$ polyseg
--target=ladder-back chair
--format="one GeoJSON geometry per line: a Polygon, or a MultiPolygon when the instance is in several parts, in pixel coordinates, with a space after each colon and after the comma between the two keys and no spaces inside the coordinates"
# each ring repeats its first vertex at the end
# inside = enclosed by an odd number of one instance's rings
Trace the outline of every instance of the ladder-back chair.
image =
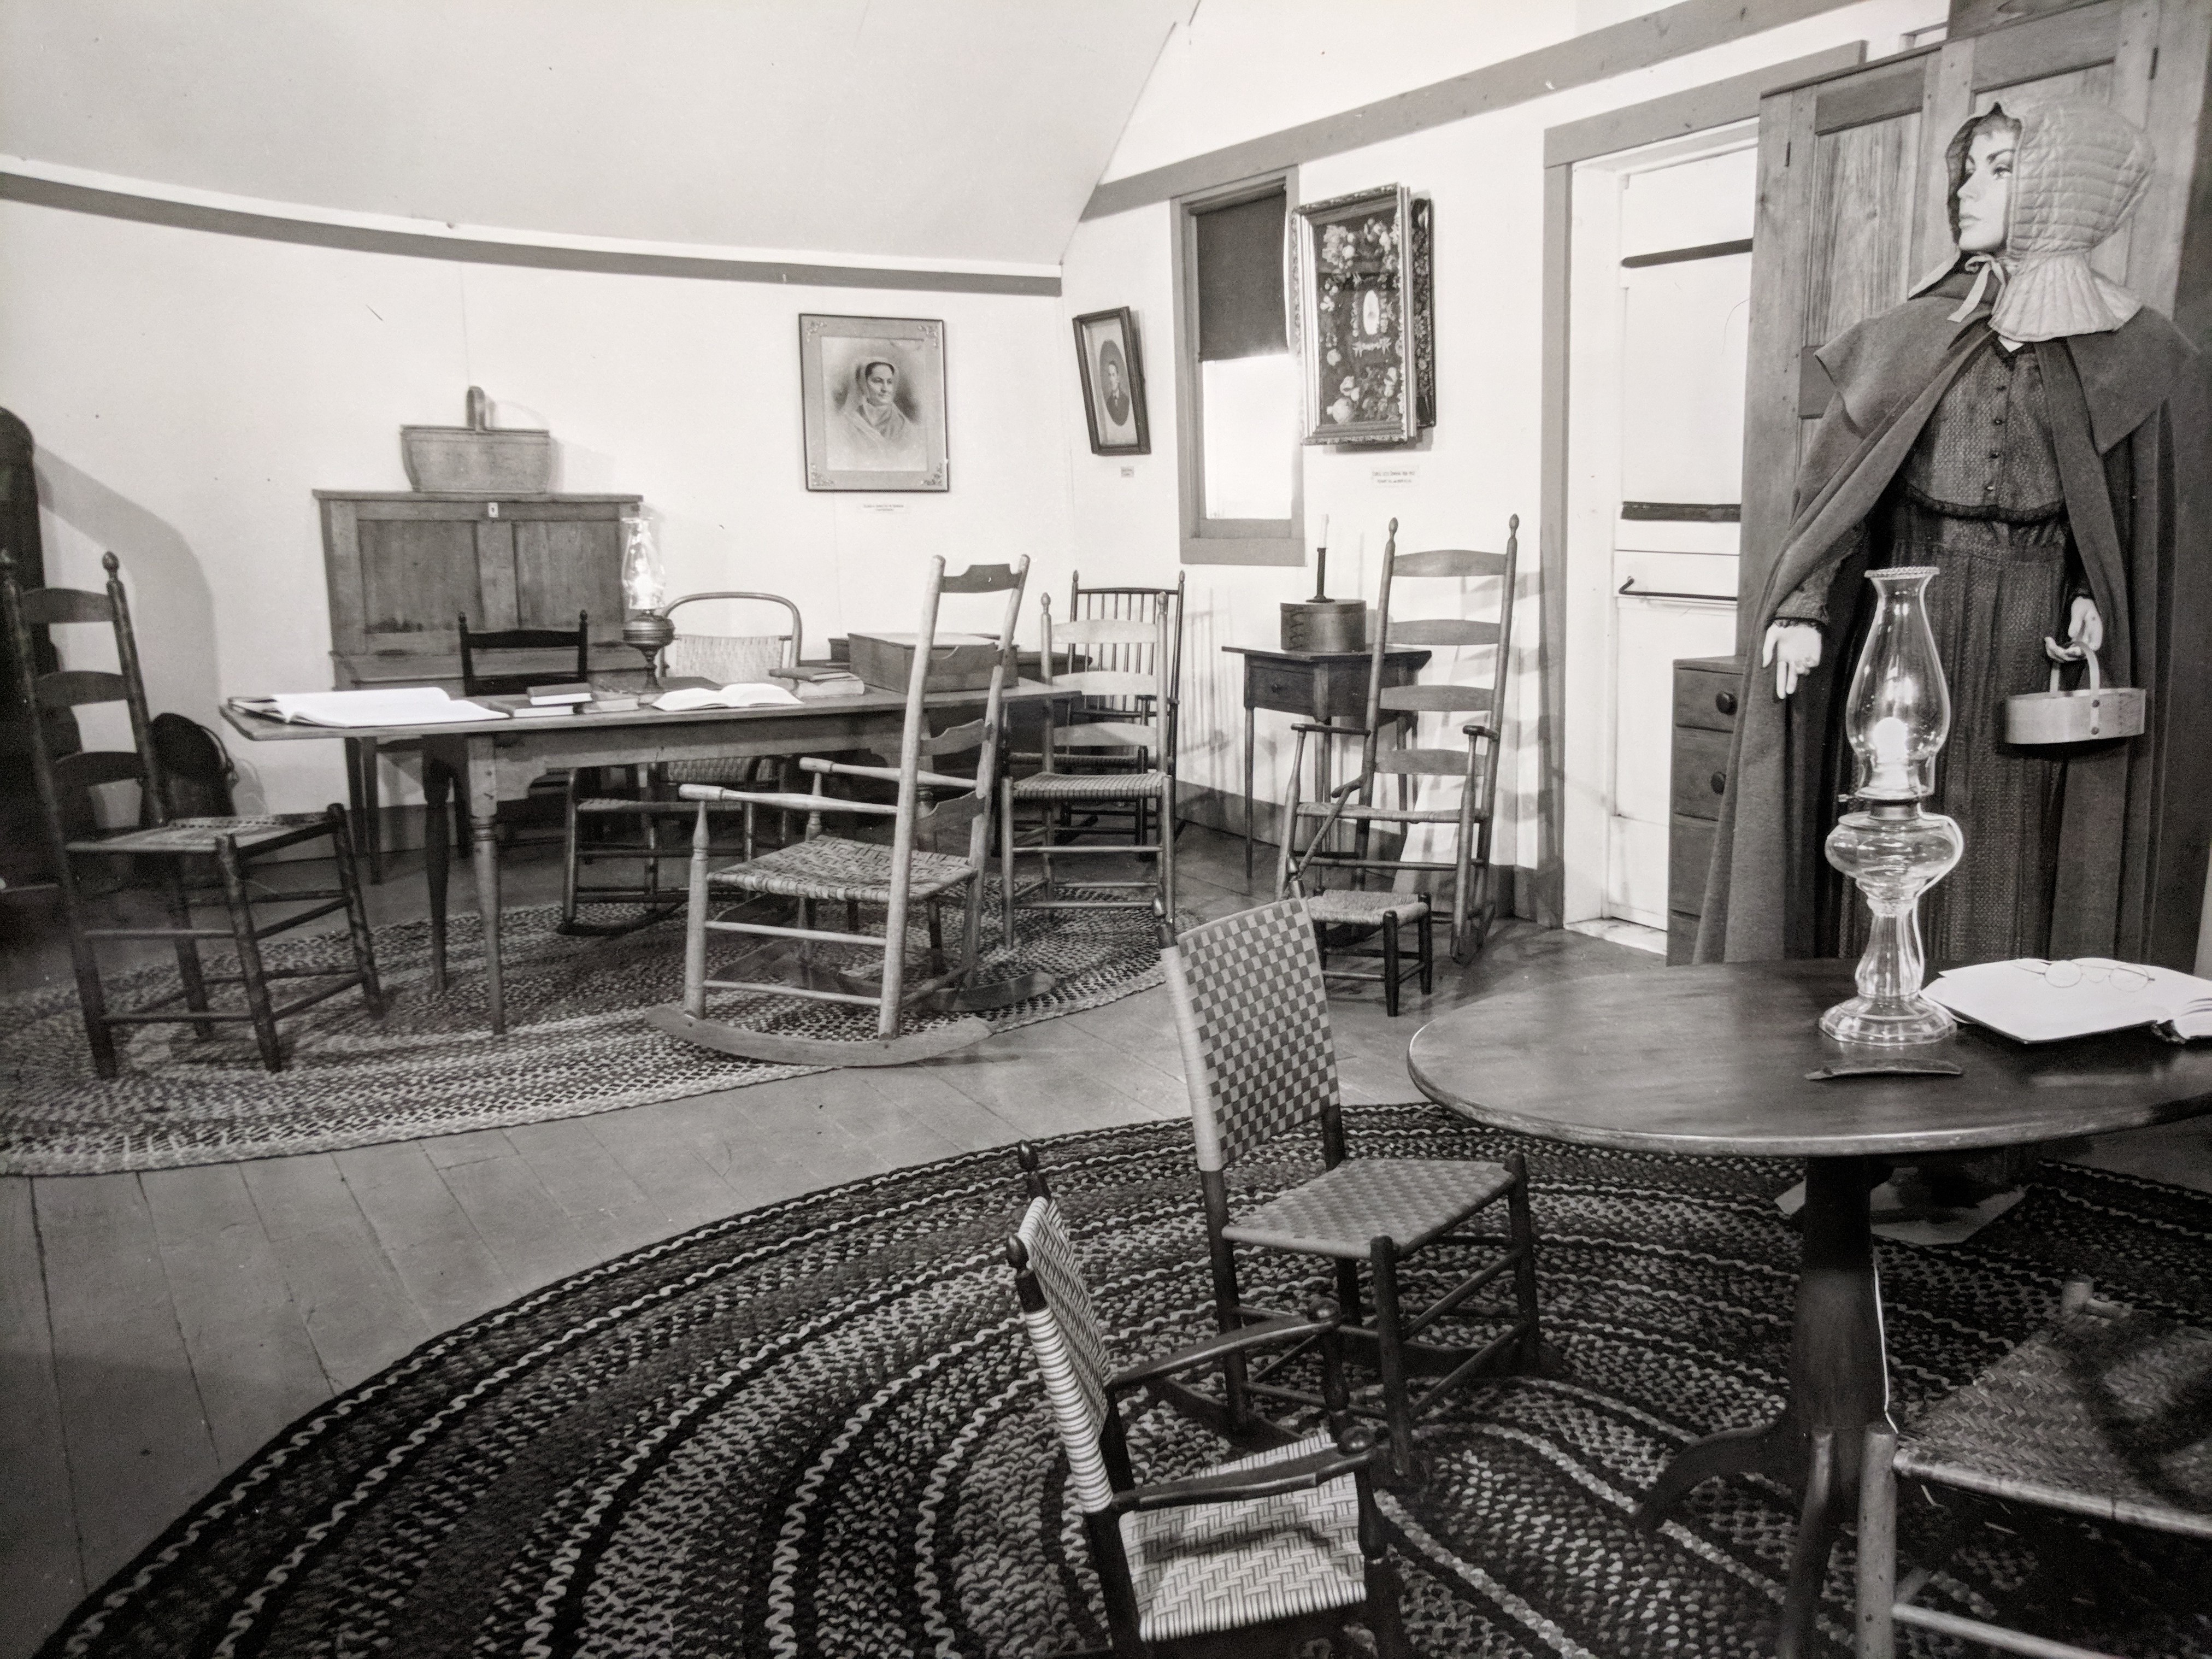
{"type": "Polygon", "coordinates": [[[473,632],[465,614],[456,618],[464,696],[519,695],[551,681],[557,673],[567,672],[576,683],[589,680],[588,616],[580,610],[575,629],[519,629],[473,632]],[[538,666],[522,671],[511,666],[504,671],[479,665],[478,658],[482,653],[529,653],[542,664],[551,653],[574,649],[574,671],[538,666]]]}
{"type": "Polygon", "coordinates": [[[1361,1609],[1383,1659],[1409,1655],[1373,1489],[1374,1470],[1387,1467],[1387,1449],[1350,1416],[1335,1310],[1322,1301],[1303,1317],[1273,1319],[1112,1374],[1106,1341],[1057,1201],[1033,1172],[1028,1207],[1006,1246],[1024,1327],[1067,1469],[1067,1491],[1081,1516],[1105,1601],[1111,1654],[1123,1659],[1153,1654],[1160,1643],[1274,1625],[1279,1640],[1316,1620],[1361,1609]],[[1265,1346],[1318,1345],[1322,1355],[1322,1429],[1285,1444],[1218,1465],[1198,1475],[1154,1484],[1136,1484],[1121,1412],[1123,1397],[1265,1346]]]}
{"type": "MultiPolygon", "coordinates": [[[[1267,1314],[1242,1305],[1235,1254],[1239,1245],[1329,1259],[1348,1336],[1370,1348],[1381,1383],[1382,1406],[1366,1412],[1388,1424],[1397,1474],[1413,1475],[1413,1428],[1476,1379],[1541,1369],[1534,1251],[1525,1166],[1517,1154],[1502,1163],[1347,1157],[1327,994],[1312,923],[1303,901],[1291,897],[1192,929],[1163,953],[1194,1119],[1194,1142],[1219,1328],[1226,1334],[1267,1314]],[[1231,1216],[1227,1195],[1230,1171],[1288,1131],[1317,1129],[1322,1172],[1242,1216],[1231,1216]],[[1408,1310],[1401,1300],[1401,1264],[1444,1245],[1471,1246],[1480,1263],[1425,1309],[1408,1310]],[[1421,1334],[1453,1315],[1504,1328],[1479,1346],[1424,1344],[1421,1334]],[[1510,1307],[1474,1309],[1470,1299],[1486,1285],[1510,1273],[1515,1298],[1510,1307]],[[1504,1200],[1504,1235],[1466,1232],[1474,1217],[1504,1200]],[[1363,1322],[1362,1263],[1368,1267],[1374,1322],[1363,1322]],[[1436,1376],[1415,1395],[1411,1377],[1436,1376]]],[[[1273,1380],[1281,1365],[1249,1376],[1235,1357],[1224,1370],[1231,1424],[1241,1424],[1255,1395],[1310,1407],[1313,1397],[1273,1380]]]]}
{"type": "Polygon", "coordinates": [[[1054,665],[1060,651],[1093,663],[1126,659],[1148,665],[1143,671],[1094,665],[1050,677],[1054,688],[1079,693],[1085,702],[1117,700],[1128,705],[1109,719],[1094,709],[1062,726],[1056,714],[1048,715],[1042,769],[1018,781],[1009,775],[1002,781],[1000,818],[1004,937],[1015,939],[1017,907],[1045,910],[1126,908],[1156,908],[1170,936],[1176,908],[1175,844],[1176,770],[1173,732],[1170,616],[1164,607],[1152,618],[1078,617],[1054,623],[1048,595],[1041,602],[1044,661],[1054,665]],[[1062,842],[1054,817],[1056,809],[1106,803],[1132,803],[1139,831],[1149,822],[1158,839],[1130,844],[1062,842]],[[1088,892],[1145,890],[1145,897],[1056,897],[1053,860],[1103,855],[1149,857],[1155,860],[1155,880],[1086,879],[1076,884],[1088,892]],[[1060,769],[1097,753],[1134,754],[1151,762],[1141,769],[1060,769]],[[1036,844],[1020,845],[1017,814],[1024,804],[1042,808],[1036,844]],[[1024,897],[1018,886],[1018,860],[1036,859],[1043,880],[1024,897]]]}
{"type": "MultiPolygon", "coordinates": [[[[2098,1659],[2105,1652],[1995,1624],[1970,1611],[1948,1611],[1919,1601],[1946,1563],[1939,1559],[1897,1582],[1897,1490],[1900,1478],[1914,1482],[1931,1503],[1937,1487],[2004,1502],[2008,1546],[2021,1534],[2023,1514],[2040,1510],[2192,1539],[2212,1550],[2212,1334],[2097,1298],[2090,1281],[2075,1279],[2063,1288],[2058,1321],[2014,1349],[1972,1382],[1926,1409],[1902,1436],[1884,1419],[1867,1430],[1863,1449],[1830,1448],[1831,1459],[1861,1455],[1857,1544],[1858,1659],[1892,1659],[1898,1626],[2002,1650],[2063,1659],[2098,1659]]],[[[1946,1543],[1963,1544],[1969,1530],[1957,1520],[1936,1530],[1946,1543]]]]}
{"type": "MultiPolygon", "coordinates": [[[[1072,576],[1068,617],[1079,620],[1166,621],[1170,653],[1165,667],[1167,712],[1164,741],[1173,754],[1178,727],[1186,577],[1180,575],[1175,586],[1084,586],[1079,571],[1072,576]]],[[[1076,707],[1061,712],[1064,751],[1058,770],[1147,770],[1152,765],[1152,750],[1066,741],[1068,728],[1087,720],[1111,721],[1148,714],[1148,696],[1087,696],[1076,707]]],[[[1125,827],[1133,842],[1145,842],[1150,834],[1148,802],[1141,796],[1123,811],[1109,803],[1088,806],[1079,816],[1063,810],[1060,821],[1090,834],[1109,833],[1125,827]]],[[[1158,665],[1150,642],[1101,645],[1085,653],[1087,668],[1153,674],[1158,665]]]]}
{"type": "Polygon", "coordinates": [[[1278,892],[1315,889],[1316,920],[1354,921],[1378,920],[1378,902],[1413,896],[1366,891],[1373,875],[1420,871],[1449,875],[1452,891],[1451,948],[1454,958],[1465,963],[1481,949],[1499,907],[1490,862],[1517,569],[1517,515],[1513,515],[1503,553],[1466,550],[1396,550],[1397,520],[1390,520],[1372,634],[1372,655],[1358,773],[1324,799],[1303,799],[1300,787],[1307,738],[1328,742],[1331,727],[1298,724],[1291,767],[1290,818],[1279,854],[1278,892]],[[1386,686],[1383,674],[1389,652],[1407,647],[1487,647],[1491,671],[1482,681],[1386,686]],[[1492,617],[1401,618],[1395,614],[1400,583],[1412,580],[1487,583],[1495,590],[1492,617]],[[1455,855],[1449,860],[1377,856],[1372,840],[1378,826],[1411,837],[1424,825],[1455,828],[1455,855]],[[1419,746],[1418,720],[1426,713],[1475,715],[1457,727],[1465,748],[1419,746]],[[1459,779],[1462,794],[1456,805],[1423,803],[1424,780],[1459,779]],[[1327,872],[1348,872],[1352,897],[1324,896],[1327,872]],[[1387,749],[1381,741],[1386,720],[1409,740],[1387,749]],[[1346,851],[1338,840],[1346,825],[1352,830],[1352,846],[1346,851]],[[1396,805],[1377,799],[1395,780],[1396,805]]]}
{"type": "Polygon", "coordinates": [[[679,793],[696,804],[687,908],[684,1004],[649,1013],[657,1027],[709,1048],[768,1061],[818,1065],[896,1065],[959,1049],[988,1036],[990,1027],[973,1017],[923,1032],[903,1031],[906,1017],[925,999],[954,988],[980,962],[981,883],[988,866],[1005,690],[1015,674],[1014,633],[1030,563],[1024,556],[1017,566],[980,565],[948,575],[942,557],[931,559],[908,689],[899,763],[896,768],[855,765],[807,756],[799,764],[815,779],[812,793],[747,793],[714,784],[683,784],[679,793]],[[1005,594],[998,653],[981,718],[933,735],[926,703],[941,594],[1005,594]],[[842,975],[842,988],[707,977],[707,936],[718,932],[799,943],[803,972],[817,944],[863,947],[883,955],[881,981],[862,988],[854,975],[842,975]],[[878,1030],[873,1042],[808,1037],[760,1030],[708,1018],[705,998],[710,990],[788,996],[874,1008],[878,1030]],[[778,811],[807,815],[806,839],[720,870],[712,870],[708,807],[734,801],[743,811],[778,811]],[[918,836],[945,807],[964,801],[971,809],[965,858],[921,848],[918,836]],[[798,901],[796,927],[713,916],[715,905],[775,896],[798,901]],[[964,959],[955,967],[944,963],[939,901],[954,895],[965,897],[964,959]],[[891,820],[890,844],[823,834],[821,820],[829,815],[891,820]],[[911,981],[907,974],[908,917],[915,902],[926,908],[932,954],[928,971],[911,981]],[[831,776],[896,785],[892,805],[828,796],[824,785],[831,776]],[[823,902],[844,905],[848,927],[843,932],[815,927],[812,906],[823,902]],[[975,753],[975,775],[965,778],[935,769],[948,756],[975,753]],[[859,932],[860,907],[881,908],[886,919],[881,937],[859,932]]]}
{"type": "MultiPolygon", "coordinates": [[[[573,774],[566,803],[561,933],[580,935],[617,935],[649,924],[684,902],[685,889],[660,883],[661,862],[692,855],[687,836],[663,834],[670,818],[694,818],[701,807],[720,819],[738,818],[746,829],[738,840],[710,845],[710,855],[752,857],[757,817],[738,800],[692,803],[674,793],[684,783],[748,786],[768,775],[784,784],[782,761],[739,757],[671,761],[629,768],[629,794],[599,793],[573,774]],[[636,863],[639,873],[631,882],[586,884],[585,870],[595,862],[636,863]],[[613,923],[586,921],[580,914],[585,905],[643,907],[642,917],[613,923]],[[634,821],[638,833],[635,840],[618,839],[620,830],[634,821]]],[[[796,667],[803,647],[803,623],[796,604],[777,594],[720,590],[684,595],[665,605],[663,614],[672,617],[682,607],[714,602],[757,603],[779,606],[789,615],[787,632],[732,635],[678,631],[655,659],[655,675],[698,678],[717,686],[767,681],[776,670],[796,667]]]]}
{"type": "Polygon", "coordinates": [[[283,1066],[277,1022],[356,985],[373,1013],[381,1013],[382,1000],[344,808],[332,804],[323,813],[172,817],[150,719],[128,605],[115,554],[105,553],[106,592],[55,587],[20,589],[10,558],[0,551],[0,588],[23,702],[34,711],[121,702],[126,707],[134,749],[56,755],[46,721],[31,720],[33,774],[52,852],[82,1012],[96,1072],[105,1079],[117,1075],[116,1028],[149,1024],[191,1024],[198,1040],[212,1040],[217,1023],[251,1024],[263,1062],[273,1073],[283,1066]],[[72,864],[76,856],[98,855],[163,861],[169,926],[92,927],[72,864]],[[181,988],[137,1008],[110,1010],[99,968],[98,945],[107,939],[173,940],[181,988]],[[70,623],[105,623],[112,629],[119,671],[34,672],[31,629],[70,623]],[[267,969],[261,942],[343,910],[350,935],[350,967],[267,969]],[[248,870],[271,854],[322,839],[329,840],[338,884],[331,889],[249,893],[248,870]],[[95,786],[126,781],[140,787],[144,827],[88,836],[72,835],[68,827],[70,798],[95,786]],[[228,916],[224,927],[195,927],[181,860],[195,855],[213,857],[228,916]],[[209,973],[198,956],[201,941],[228,941],[237,956],[237,973],[209,973]],[[326,981],[281,1007],[271,998],[270,982],[279,978],[326,981]],[[239,985],[243,1006],[216,1007],[209,987],[239,985]],[[258,921],[257,907],[307,905],[307,909],[258,921]]]}

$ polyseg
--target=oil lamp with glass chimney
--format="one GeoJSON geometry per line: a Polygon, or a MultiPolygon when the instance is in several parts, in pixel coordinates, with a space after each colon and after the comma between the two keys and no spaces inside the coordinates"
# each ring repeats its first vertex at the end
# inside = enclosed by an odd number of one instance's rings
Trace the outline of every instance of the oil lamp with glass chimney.
{"type": "Polygon", "coordinates": [[[1956,821],[1923,810],[1922,803],[1933,791],[1933,765],[1948,734],[1951,703],[1925,607],[1925,590],[1936,568],[1919,565],[1869,572],[1877,592],[1875,616],[1850,685],[1844,716],[1845,733],[1856,757],[1856,782],[1849,810],[1832,830],[1824,849],[1830,863],[1856,883],[1872,913],[1871,929],[1856,976],[1859,994],[1827,1010],[1820,1022],[1823,1033],[1845,1042],[1886,1048],[1941,1042],[1956,1029],[1951,1014],[1921,994],[1925,966],[1918,915],[1919,896],[1957,865],[1964,847],[1956,821]]]}
{"type": "Polygon", "coordinates": [[[625,611],[623,641],[645,655],[647,688],[658,690],[660,685],[658,672],[659,654],[675,637],[672,622],[663,611],[666,598],[665,571],[648,520],[641,515],[623,519],[625,538],[622,574],[625,611]]]}

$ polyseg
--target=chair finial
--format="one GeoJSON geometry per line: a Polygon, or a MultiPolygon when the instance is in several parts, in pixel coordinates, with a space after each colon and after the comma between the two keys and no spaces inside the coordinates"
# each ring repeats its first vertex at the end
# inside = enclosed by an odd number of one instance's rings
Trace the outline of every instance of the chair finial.
{"type": "Polygon", "coordinates": [[[117,555],[111,550],[103,554],[101,562],[103,569],[112,578],[119,572],[119,561],[117,555]]]}

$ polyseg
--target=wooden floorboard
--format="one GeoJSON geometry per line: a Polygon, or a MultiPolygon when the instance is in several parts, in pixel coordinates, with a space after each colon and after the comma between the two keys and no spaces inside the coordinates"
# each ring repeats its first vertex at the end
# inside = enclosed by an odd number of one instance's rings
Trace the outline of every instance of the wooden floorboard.
{"type": "Polygon", "coordinates": [[[0,1621],[0,1648],[24,1652],[82,1597],[86,1587],[70,1485],[31,1182],[18,1179],[0,1182],[0,1602],[10,1610],[0,1621]]]}
{"type": "Polygon", "coordinates": [[[54,1348],[55,1376],[86,1577],[95,1583],[124,1565],[222,1472],[179,1326],[154,1224],[137,1175],[119,1174],[39,1180],[33,1186],[54,1348]]]}

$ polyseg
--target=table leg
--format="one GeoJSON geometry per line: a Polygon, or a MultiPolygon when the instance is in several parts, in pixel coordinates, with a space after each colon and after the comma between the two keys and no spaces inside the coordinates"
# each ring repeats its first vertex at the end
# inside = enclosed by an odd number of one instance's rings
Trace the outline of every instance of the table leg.
{"type": "Polygon", "coordinates": [[[1680,1453],[1664,1470],[1638,1513],[1640,1524],[1655,1528],[1668,1510],[1702,1480],[1717,1475],[1757,1472],[1797,1489],[1802,1501],[1778,1650],[1779,1659],[1802,1659],[1812,1649],[1814,1620],[1829,1554],[1843,1522],[1856,1510],[1863,1440],[1869,1425],[1888,1423],[1887,1364],[1868,1198],[1877,1175],[1873,1161],[1857,1157],[1808,1160],[1801,1273],[1797,1289],[1789,1371],[1789,1400],[1780,1417],[1765,1427],[1729,1430],[1698,1441],[1680,1453]]]}
{"type": "Polygon", "coordinates": [[[1249,892],[1254,872],[1255,830],[1255,707],[1248,701],[1245,706],[1243,743],[1243,779],[1245,808],[1245,876],[1249,892]]]}
{"type": "Polygon", "coordinates": [[[426,749],[422,766],[422,781],[425,800],[425,872],[428,888],[432,987],[434,992],[442,995],[447,988],[446,945],[448,882],[451,856],[448,803],[454,781],[448,763],[426,749]]]}
{"type": "Polygon", "coordinates": [[[493,739],[488,736],[472,736],[467,739],[468,767],[467,782],[474,857],[474,872],[485,960],[488,1017],[493,1036],[503,1035],[505,1030],[501,937],[501,887],[497,836],[497,778],[493,739]]]}
{"type": "Polygon", "coordinates": [[[371,884],[381,884],[384,878],[384,855],[380,809],[380,745],[374,738],[363,740],[361,778],[362,807],[359,817],[361,838],[367,845],[371,884]]]}

